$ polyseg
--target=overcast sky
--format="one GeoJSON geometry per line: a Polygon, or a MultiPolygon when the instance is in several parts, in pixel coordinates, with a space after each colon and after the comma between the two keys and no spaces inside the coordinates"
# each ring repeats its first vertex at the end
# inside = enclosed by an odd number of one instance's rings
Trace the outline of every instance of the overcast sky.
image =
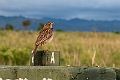
{"type": "Polygon", "coordinates": [[[0,15],[11,16],[17,16],[21,15],[26,17],[37,18],[41,18],[46,17],[55,18],[68,19],[75,18],[79,18],[93,20],[120,20],[120,0],[0,0],[0,15]]]}

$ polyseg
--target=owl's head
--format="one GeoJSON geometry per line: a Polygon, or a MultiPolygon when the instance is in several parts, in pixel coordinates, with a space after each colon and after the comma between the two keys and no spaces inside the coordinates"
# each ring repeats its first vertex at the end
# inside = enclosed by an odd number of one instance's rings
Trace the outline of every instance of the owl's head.
{"type": "Polygon", "coordinates": [[[52,24],[55,22],[48,22],[44,24],[44,29],[51,28],[52,28],[52,24]]]}

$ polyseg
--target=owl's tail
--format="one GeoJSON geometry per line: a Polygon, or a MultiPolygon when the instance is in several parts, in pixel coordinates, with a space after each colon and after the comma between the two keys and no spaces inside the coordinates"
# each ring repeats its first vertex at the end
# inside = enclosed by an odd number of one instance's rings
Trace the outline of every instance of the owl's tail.
{"type": "Polygon", "coordinates": [[[36,53],[38,46],[39,45],[36,45],[32,53],[35,54],[36,54],[36,53]]]}

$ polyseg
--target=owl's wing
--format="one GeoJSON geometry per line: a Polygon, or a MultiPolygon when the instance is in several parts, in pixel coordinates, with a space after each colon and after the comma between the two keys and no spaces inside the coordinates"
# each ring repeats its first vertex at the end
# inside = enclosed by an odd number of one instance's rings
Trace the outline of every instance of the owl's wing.
{"type": "Polygon", "coordinates": [[[47,40],[49,40],[53,35],[53,28],[49,28],[51,29],[42,29],[39,33],[39,34],[35,43],[35,45],[37,45],[41,44],[41,45],[47,42],[47,40]]]}

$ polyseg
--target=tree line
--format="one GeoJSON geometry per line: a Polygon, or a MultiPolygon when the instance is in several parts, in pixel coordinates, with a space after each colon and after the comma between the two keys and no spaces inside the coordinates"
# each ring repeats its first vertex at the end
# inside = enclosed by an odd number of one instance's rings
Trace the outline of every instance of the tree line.
{"type": "MultiPolygon", "coordinates": [[[[24,30],[27,30],[27,28],[31,23],[31,21],[27,19],[28,20],[24,20],[21,22],[21,26],[22,25],[24,30]]],[[[0,28],[0,30],[14,30],[14,26],[12,24],[8,23],[7,23],[4,28],[0,28]]],[[[43,28],[44,24],[43,23],[39,23],[37,30],[39,30],[43,28]]]]}

